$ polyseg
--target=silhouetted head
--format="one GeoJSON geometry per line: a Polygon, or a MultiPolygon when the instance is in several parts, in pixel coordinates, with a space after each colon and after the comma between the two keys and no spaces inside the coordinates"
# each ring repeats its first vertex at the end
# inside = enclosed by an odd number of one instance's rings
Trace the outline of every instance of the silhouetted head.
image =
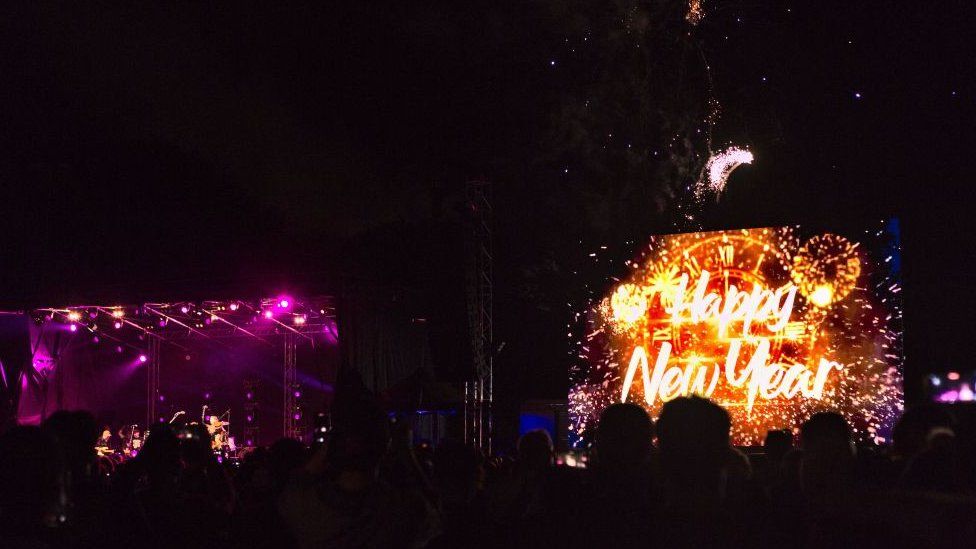
{"type": "Polygon", "coordinates": [[[62,449],[67,469],[72,475],[74,481],[79,481],[85,477],[95,457],[94,449],[99,435],[99,430],[93,415],[85,411],[57,411],[41,424],[43,429],[53,435],[62,449]]]}
{"type": "Polygon", "coordinates": [[[62,453],[53,435],[36,427],[15,427],[0,436],[0,531],[21,532],[43,526],[57,510],[63,496],[64,476],[62,453]]]}
{"type": "Polygon", "coordinates": [[[787,452],[791,450],[793,446],[793,434],[788,430],[769,430],[763,444],[765,453],[768,459],[773,462],[780,462],[787,452]]]}
{"type": "Polygon", "coordinates": [[[700,485],[718,489],[717,480],[728,459],[730,445],[729,441],[731,422],[728,414],[723,408],[704,398],[694,396],[677,398],[666,403],[663,407],[658,423],[658,439],[662,465],[677,485],[700,485]]]}
{"type": "Polygon", "coordinates": [[[647,463],[653,447],[654,425],[644,408],[630,403],[617,403],[606,408],[601,415],[595,438],[596,456],[600,467],[613,469],[634,467],[647,463]]]}
{"type": "Polygon", "coordinates": [[[548,432],[542,429],[535,429],[527,432],[519,438],[517,447],[519,459],[519,465],[527,469],[535,471],[545,469],[552,464],[553,456],[553,443],[548,432]]]}
{"type": "Polygon", "coordinates": [[[433,475],[434,481],[444,499],[453,503],[465,503],[470,501],[480,488],[482,482],[484,459],[480,451],[459,441],[449,439],[441,442],[435,450],[433,457],[433,475]]]}
{"type": "Polygon", "coordinates": [[[300,442],[294,439],[288,438],[283,438],[275,442],[270,449],[268,463],[270,467],[274,482],[279,487],[283,486],[292,472],[302,467],[307,457],[305,446],[300,442]]]}
{"type": "Polygon", "coordinates": [[[153,426],[137,458],[144,467],[153,482],[175,481],[181,467],[180,460],[180,442],[173,430],[168,424],[158,424],[153,426]]]}
{"type": "Polygon", "coordinates": [[[800,477],[802,490],[812,501],[827,502],[841,495],[850,489],[852,481],[854,458],[851,428],[843,417],[833,412],[821,412],[815,414],[801,426],[801,445],[802,451],[800,477]]]}
{"type": "Polygon", "coordinates": [[[816,452],[850,451],[852,432],[848,423],[840,414],[833,412],[820,412],[815,414],[802,425],[800,430],[801,446],[805,453],[816,452]]]}
{"type": "Polygon", "coordinates": [[[328,460],[330,465],[339,471],[344,470],[366,472],[375,472],[382,457],[386,454],[390,441],[388,418],[384,412],[370,400],[360,399],[355,406],[350,406],[338,418],[328,444],[328,460]]]}
{"type": "Polygon", "coordinates": [[[955,417],[945,408],[931,404],[926,404],[907,409],[896,424],[893,430],[893,444],[895,452],[904,457],[910,457],[916,454],[926,447],[930,432],[936,429],[942,429],[954,430],[956,423],[955,417]]]}

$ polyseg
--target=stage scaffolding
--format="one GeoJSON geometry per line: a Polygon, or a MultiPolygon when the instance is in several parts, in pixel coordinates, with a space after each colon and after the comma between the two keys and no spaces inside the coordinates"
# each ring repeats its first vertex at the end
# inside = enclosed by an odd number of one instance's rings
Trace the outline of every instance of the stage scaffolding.
{"type": "MultiPolygon", "coordinates": [[[[147,427],[165,420],[160,381],[162,347],[170,346],[189,352],[188,343],[193,342],[217,348],[229,348],[232,340],[245,338],[282,351],[283,436],[304,441],[308,424],[307,411],[302,407],[303,390],[298,375],[298,348],[301,343],[321,344],[316,338],[338,339],[335,304],[332,296],[317,296],[303,301],[281,296],[251,301],[245,300],[191,301],[129,305],[80,305],[61,308],[39,308],[29,313],[39,325],[47,322],[69,327],[72,334],[89,334],[94,339],[102,339],[121,348],[126,347],[141,354],[140,361],[145,363],[147,375],[145,409],[147,427]]],[[[258,381],[245,380],[246,401],[244,405],[245,418],[244,441],[256,441],[259,429],[254,420],[258,413],[259,405],[256,398],[258,381]]],[[[61,377],[57,368],[55,382],[60,383],[61,377]]],[[[57,407],[63,408],[59,393],[57,407]]]]}
{"type": "Polygon", "coordinates": [[[485,180],[475,180],[467,183],[467,200],[471,212],[469,240],[470,247],[468,277],[468,309],[474,379],[465,383],[464,398],[464,435],[467,442],[490,453],[492,448],[493,424],[492,416],[493,390],[493,321],[492,314],[493,290],[491,210],[491,183],[485,180]]]}

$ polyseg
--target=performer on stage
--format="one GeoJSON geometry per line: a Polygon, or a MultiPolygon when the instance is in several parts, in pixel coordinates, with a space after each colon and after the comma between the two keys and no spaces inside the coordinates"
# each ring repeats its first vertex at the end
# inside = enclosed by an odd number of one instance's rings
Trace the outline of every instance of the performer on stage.
{"type": "MultiPolygon", "coordinates": [[[[210,415],[206,424],[208,432],[211,437],[211,445],[214,450],[222,450],[228,443],[228,434],[229,421],[224,421],[219,417],[215,415],[210,415]]],[[[228,410],[224,415],[230,414],[228,410]]]]}
{"type": "Polygon", "coordinates": [[[113,454],[119,451],[121,447],[120,439],[113,434],[110,426],[106,425],[103,429],[101,435],[97,441],[95,448],[99,456],[104,455],[113,454]]]}

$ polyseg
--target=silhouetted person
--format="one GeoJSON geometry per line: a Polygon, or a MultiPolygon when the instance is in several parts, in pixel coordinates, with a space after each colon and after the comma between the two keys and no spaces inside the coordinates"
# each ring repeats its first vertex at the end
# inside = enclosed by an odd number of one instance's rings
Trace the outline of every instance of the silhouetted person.
{"type": "Polygon", "coordinates": [[[355,548],[406,547],[413,543],[414,525],[410,525],[402,496],[379,476],[379,465],[388,449],[390,438],[386,415],[362,397],[345,401],[342,413],[337,415],[335,428],[327,445],[319,449],[302,469],[295,474],[279,498],[278,505],[282,517],[300,547],[309,549],[322,547],[355,548]]]}
{"type": "Polygon", "coordinates": [[[518,457],[513,466],[500,468],[493,484],[490,488],[489,512],[494,528],[499,531],[512,533],[513,539],[536,534],[523,531],[541,521],[546,509],[546,486],[550,479],[554,461],[552,440],[547,431],[539,429],[530,431],[521,436],[517,444],[518,457]]]}
{"type": "Polygon", "coordinates": [[[580,516],[574,518],[573,535],[579,534],[577,540],[583,546],[644,547],[652,537],[655,514],[655,478],[652,459],[653,449],[654,425],[647,413],[642,407],[628,403],[618,403],[607,407],[602,413],[595,433],[593,455],[586,477],[582,501],[587,501],[583,505],[573,502],[580,516]]]}
{"type": "Polygon", "coordinates": [[[778,466],[782,461],[784,457],[793,447],[793,436],[790,430],[769,430],[763,444],[764,453],[768,460],[778,466]]]}
{"type": "Polygon", "coordinates": [[[53,436],[35,427],[15,427],[0,436],[0,547],[15,549],[30,549],[56,546],[48,542],[51,527],[59,524],[64,515],[66,501],[64,479],[65,475],[60,450],[53,436]]]}
{"type": "Polygon", "coordinates": [[[721,499],[724,493],[723,470],[727,463],[730,446],[729,437],[731,422],[727,412],[710,401],[699,397],[681,397],[668,402],[663,407],[658,423],[658,438],[663,472],[667,476],[668,494],[669,500],[680,501],[684,500],[699,502],[721,499]]]}
{"type": "Polygon", "coordinates": [[[486,505],[482,498],[482,490],[485,476],[484,459],[480,451],[473,447],[456,440],[444,440],[435,450],[433,458],[433,483],[439,497],[438,505],[443,524],[443,533],[434,540],[431,546],[435,548],[472,547],[479,547],[483,545],[485,535],[489,534],[483,522],[487,513],[486,505]]]}
{"type": "Polygon", "coordinates": [[[801,426],[800,437],[802,452],[801,475],[800,481],[803,492],[809,500],[817,502],[826,502],[842,494],[852,487],[855,456],[851,428],[842,416],[833,412],[821,412],[815,414],[801,426]]]}

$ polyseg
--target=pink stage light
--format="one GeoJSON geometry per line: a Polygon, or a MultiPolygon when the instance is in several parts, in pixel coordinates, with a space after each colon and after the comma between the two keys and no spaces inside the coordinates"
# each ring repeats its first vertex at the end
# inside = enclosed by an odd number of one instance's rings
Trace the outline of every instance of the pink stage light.
{"type": "Polygon", "coordinates": [[[295,398],[299,398],[301,397],[301,393],[299,390],[295,390],[293,394],[295,398]]]}
{"type": "Polygon", "coordinates": [[[246,416],[246,421],[250,423],[251,421],[252,423],[254,419],[253,415],[250,415],[246,416]]]}
{"type": "Polygon", "coordinates": [[[269,309],[264,312],[264,317],[267,319],[272,319],[274,315],[273,311],[269,309]]]}
{"type": "Polygon", "coordinates": [[[148,357],[144,354],[140,354],[139,357],[138,356],[140,362],[145,363],[148,359],[148,357]]]}
{"type": "Polygon", "coordinates": [[[189,312],[189,308],[188,307],[184,305],[180,309],[183,314],[187,314],[189,312]]]}
{"type": "Polygon", "coordinates": [[[69,327],[69,329],[72,333],[73,332],[77,331],[77,325],[73,324],[72,323],[69,327]]]}
{"type": "Polygon", "coordinates": [[[306,321],[306,317],[303,315],[299,315],[294,318],[294,324],[299,325],[304,325],[306,321]]]}
{"type": "Polygon", "coordinates": [[[293,417],[296,420],[300,420],[301,418],[301,414],[299,413],[295,413],[293,417]]]}
{"type": "Polygon", "coordinates": [[[229,305],[229,309],[232,311],[236,311],[238,308],[239,307],[237,303],[232,303],[229,305]]]}
{"type": "Polygon", "coordinates": [[[290,307],[291,303],[291,300],[287,297],[282,297],[281,299],[280,297],[277,306],[282,309],[286,309],[290,307]]]}
{"type": "Polygon", "coordinates": [[[120,321],[115,321],[114,324],[114,328],[116,329],[120,329],[122,326],[122,322],[120,321]]]}

